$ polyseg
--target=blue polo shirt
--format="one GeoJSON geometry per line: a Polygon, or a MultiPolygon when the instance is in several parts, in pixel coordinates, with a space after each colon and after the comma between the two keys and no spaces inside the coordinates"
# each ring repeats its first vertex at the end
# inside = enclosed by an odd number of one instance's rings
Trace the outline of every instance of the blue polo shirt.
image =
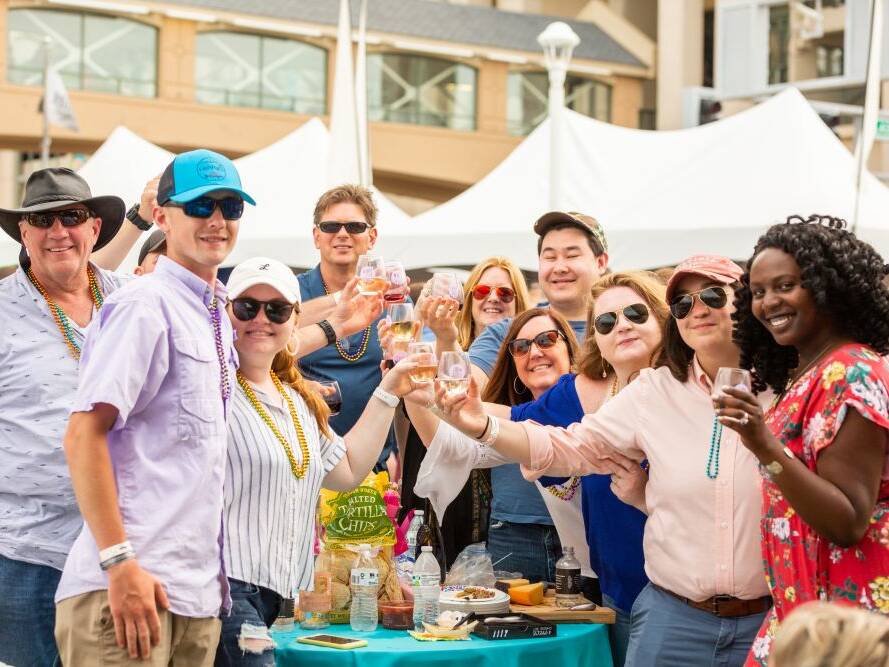
{"type": "MultiPolygon", "coordinates": [[[[504,464],[491,469],[492,496],[491,515],[492,520],[507,521],[517,523],[553,524],[547,508],[535,485],[523,478],[518,464],[504,464]]],[[[472,343],[468,352],[471,362],[490,376],[512,321],[511,317],[488,326],[472,343]]],[[[586,324],[584,320],[569,322],[580,343],[585,339],[586,324]]]]}
{"type": "MultiPolygon", "coordinates": [[[[381,379],[380,365],[383,357],[375,322],[370,328],[366,352],[353,363],[345,359],[335,345],[329,345],[301,358],[298,363],[303,376],[313,380],[335,380],[339,383],[343,400],[341,412],[330,419],[329,424],[338,435],[345,435],[359,419],[381,379]]],[[[303,302],[325,295],[319,265],[297,276],[303,302]]],[[[365,330],[338,341],[347,354],[356,354],[361,348],[365,330]]],[[[381,454],[380,461],[384,461],[395,442],[391,430],[389,441],[381,454]]]]}

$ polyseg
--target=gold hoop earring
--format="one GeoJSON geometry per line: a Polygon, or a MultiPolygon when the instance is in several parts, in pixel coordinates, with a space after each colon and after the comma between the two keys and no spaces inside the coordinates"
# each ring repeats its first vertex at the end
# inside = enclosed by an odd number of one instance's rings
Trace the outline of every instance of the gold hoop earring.
{"type": "Polygon", "coordinates": [[[523,385],[521,391],[516,384],[519,378],[516,376],[513,381],[513,387],[516,394],[522,394],[526,392],[528,388],[523,385]]]}
{"type": "Polygon", "coordinates": [[[295,343],[293,336],[292,335],[285,346],[285,352],[291,356],[295,357],[298,351],[298,344],[295,343]]]}

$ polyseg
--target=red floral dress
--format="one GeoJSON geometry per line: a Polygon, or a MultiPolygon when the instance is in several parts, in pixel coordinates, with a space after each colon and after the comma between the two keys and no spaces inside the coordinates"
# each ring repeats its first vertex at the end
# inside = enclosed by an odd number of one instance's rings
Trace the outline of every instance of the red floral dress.
{"type": "MultiPolygon", "coordinates": [[[[824,600],[855,605],[889,616],[889,450],[888,446],[877,502],[866,535],[854,547],[840,548],[821,537],[799,517],[764,470],[761,534],[765,573],[775,604],[765,620],[747,658],[746,667],[766,667],[772,640],[780,622],[796,607],[808,601],[824,600]]],[[[851,343],[835,350],[799,379],[767,412],[766,423],[773,434],[814,472],[819,452],[832,444],[850,407],[869,420],[889,430],[889,365],[869,347],[851,343]]]]}

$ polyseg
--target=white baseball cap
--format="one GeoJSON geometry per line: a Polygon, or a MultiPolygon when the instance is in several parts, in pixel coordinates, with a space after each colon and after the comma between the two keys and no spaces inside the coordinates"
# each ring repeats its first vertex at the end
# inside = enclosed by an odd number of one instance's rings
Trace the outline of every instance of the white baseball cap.
{"type": "Polygon", "coordinates": [[[229,299],[234,299],[253,286],[262,284],[270,286],[278,291],[288,303],[301,303],[301,295],[298,281],[292,270],[283,263],[277,260],[265,257],[255,257],[240,263],[233,269],[227,283],[228,295],[229,299]]]}

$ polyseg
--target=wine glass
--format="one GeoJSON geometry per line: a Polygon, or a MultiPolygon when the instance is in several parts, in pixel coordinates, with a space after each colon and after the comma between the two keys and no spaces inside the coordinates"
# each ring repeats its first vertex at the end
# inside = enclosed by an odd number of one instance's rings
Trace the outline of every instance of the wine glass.
{"type": "Polygon", "coordinates": [[[752,384],[751,374],[748,370],[728,367],[719,367],[713,383],[712,398],[716,401],[723,393],[722,388],[726,386],[750,391],[752,384]]]}
{"type": "Polygon", "coordinates": [[[409,291],[406,271],[400,261],[388,261],[384,264],[389,287],[384,294],[384,300],[388,303],[395,303],[404,301],[409,291]]]}
{"type": "Polygon", "coordinates": [[[462,351],[446,351],[441,354],[438,369],[438,378],[444,387],[447,396],[454,396],[467,393],[470,379],[470,363],[468,355],[462,351]]]}
{"type": "Polygon", "coordinates": [[[461,308],[463,304],[463,287],[456,274],[448,272],[435,272],[431,279],[431,289],[430,294],[434,297],[445,297],[454,299],[461,308]]]}
{"type": "Polygon", "coordinates": [[[390,324],[390,332],[392,336],[392,359],[396,362],[407,355],[408,344],[413,338],[414,333],[413,308],[413,304],[409,303],[396,303],[390,305],[387,310],[387,318],[390,324]]]}
{"type": "Polygon", "coordinates": [[[367,296],[375,295],[386,291],[387,283],[385,265],[382,257],[369,254],[359,256],[357,270],[357,274],[359,278],[359,294],[367,296]]]}
{"type": "Polygon", "coordinates": [[[436,357],[434,343],[422,342],[411,342],[408,346],[408,354],[413,356],[416,360],[417,366],[409,374],[410,379],[416,384],[420,385],[429,384],[434,380],[438,366],[436,357]]]}
{"type": "Polygon", "coordinates": [[[321,396],[330,409],[330,416],[335,416],[340,413],[342,406],[342,395],[340,387],[336,380],[324,380],[317,383],[322,386],[321,396]]]}

